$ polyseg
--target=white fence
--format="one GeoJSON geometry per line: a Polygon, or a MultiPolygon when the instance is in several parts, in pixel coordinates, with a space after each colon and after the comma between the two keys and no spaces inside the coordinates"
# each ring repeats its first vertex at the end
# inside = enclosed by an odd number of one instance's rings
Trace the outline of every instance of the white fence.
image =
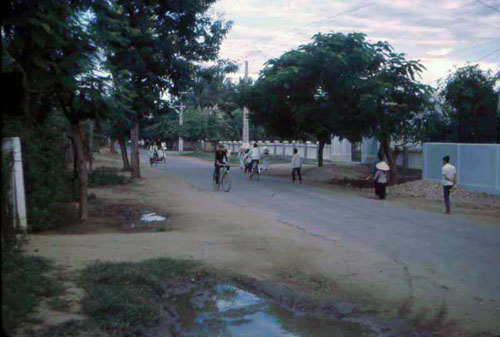
{"type": "MultiPolygon", "coordinates": [[[[361,154],[357,160],[353,159],[353,145],[347,139],[341,140],[335,137],[331,139],[331,144],[325,144],[323,151],[323,159],[326,161],[346,163],[358,162],[365,163],[371,163],[377,160],[378,142],[373,139],[364,139],[360,147],[361,154]]],[[[280,142],[258,141],[259,146],[269,148],[271,155],[281,156],[287,158],[292,156],[293,152],[293,148],[297,148],[300,155],[304,158],[313,161],[317,160],[318,148],[318,143],[280,142]]],[[[400,154],[397,161],[398,165],[403,166],[405,161],[408,163],[408,168],[421,170],[423,167],[423,158],[421,149],[411,149],[406,153],[406,161],[402,153],[400,154]]],[[[228,146],[231,151],[237,152],[240,147],[244,143],[237,141],[224,141],[222,143],[228,146]]]]}
{"type": "MultiPolygon", "coordinates": [[[[317,160],[318,152],[319,145],[314,143],[291,143],[271,142],[267,142],[257,141],[258,145],[261,147],[267,147],[269,150],[271,155],[286,157],[287,158],[293,156],[293,149],[296,148],[298,149],[298,153],[304,158],[310,160],[317,160]]],[[[323,159],[327,161],[331,160],[332,156],[331,151],[331,146],[327,144],[324,146],[323,153],[323,159]]],[[[232,152],[237,152],[242,144],[241,142],[223,142],[223,144],[227,145],[232,152]]]]}
{"type": "Polygon", "coordinates": [[[451,164],[455,166],[457,170],[458,185],[473,191],[483,192],[500,195],[500,145],[496,144],[468,144],[446,143],[425,143],[423,152],[424,160],[423,175],[424,179],[435,181],[441,181],[442,173],[441,174],[442,158],[449,155],[451,164]]]}

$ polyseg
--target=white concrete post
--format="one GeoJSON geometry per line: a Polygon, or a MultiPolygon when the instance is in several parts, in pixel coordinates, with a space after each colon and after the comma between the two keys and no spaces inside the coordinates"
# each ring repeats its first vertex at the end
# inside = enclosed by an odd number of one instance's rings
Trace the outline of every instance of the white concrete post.
{"type": "Polygon", "coordinates": [[[2,150],[6,153],[12,150],[13,156],[12,185],[12,194],[13,200],[12,200],[15,211],[14,222],[16,230],[20,230],[23,234],[27,234],[27,220],[25,196],[24,181],[23,173],[22,156],[20,138],[18,137],[11,138],[6,138],[2,140],[2,150]]]}
{"type": "MultiPolygon", "coordinates": [[[[185,107],[181,102],[180,106],[179,117],[179,126],[181,126],[182,128],[183,122],[183,117],[184,107],[185,107]]],[[[183,138],[181,137],[179,137],[178,143],[179,141],[178,148],[178,153],[183,152],[183,138]]]]}
{"type": "MultiPolygon", "coordinates": [[[[247,107],[245,106],[243,109],[243,122],[242,139],[245,144],[249,143],[249,117],[248,119],[249,112],[247,107]]],[[[244,80],[245,78],[245,83],[248,83],[248,61],[245,61],[245,75],[244,80]]]]}

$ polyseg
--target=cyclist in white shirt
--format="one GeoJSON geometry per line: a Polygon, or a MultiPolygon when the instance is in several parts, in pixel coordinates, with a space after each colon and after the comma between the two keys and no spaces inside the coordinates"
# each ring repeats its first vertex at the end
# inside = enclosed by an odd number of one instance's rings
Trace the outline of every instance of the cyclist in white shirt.
{"type": "Polygon", "coordinates": [[[253,165],[258,165],[261,158],[260,150],[257,143],[254,143],[254,144],[251,150],[250,151],[249,155],[251,159],[251,163],[250,167],[252,168],[255,166],[253,165]]]}

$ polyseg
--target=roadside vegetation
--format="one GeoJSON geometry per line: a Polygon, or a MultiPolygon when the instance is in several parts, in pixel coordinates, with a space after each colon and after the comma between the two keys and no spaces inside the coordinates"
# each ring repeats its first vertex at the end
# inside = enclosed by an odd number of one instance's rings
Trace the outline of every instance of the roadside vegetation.
{"type": "Polygon", "coordinates": [[[89,172],[89,187],[98,187],[111,186],[125,184],[130,182],[129,178],[119,174],[119,169],[112,167],[108,167],[102,166],[104,167],[99,167],[89,172]]]}
{"type": "Polygon", "coordinates": [[[42,298],[51,298],[52,301],[61,292],[62,286],[61,282],[47,274],[53,269],[53,265],[47,260],[41,257],[25,256],[15,246],[2,244],[2,257],[1,261],[2,281],[2,325],[4,330],[7,334],[11,335],[16,327],[23,322],[29,321],[29,315],[34,312],[37,305],[42,298]]]}
{"type": "Polygon", "coordinates": [[[200,278],[200,270],[193,262],[167,259],[155,259],[137,263],[106,263],[98,262],[88,267],[81,272],[80,281],[81,285],[85,290],[87,295],[83,302],[83,309],[89,320],[86,325],[79,325],[79,329],[89,329],[96,326],[101,330],[113,335],[128,336],[143,336],[147,330],[157,325],[161,319],[165,317],[165,307],[169,302],[169,298],[164,296],[177,284],[186,285],[200,278]]]}

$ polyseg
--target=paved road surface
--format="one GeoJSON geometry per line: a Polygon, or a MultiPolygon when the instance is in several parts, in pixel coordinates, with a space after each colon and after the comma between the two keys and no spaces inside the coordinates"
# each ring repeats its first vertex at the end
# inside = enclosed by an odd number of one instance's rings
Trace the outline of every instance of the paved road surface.
{"type": "MultiPolygon", "coordinates": [[[[229,203],[248,209],[269,210],[279,214],[279,220],[291,226],[300,227],[312,234],[364,245],[388,257],[405,268],[408,273],[421,274],[421,270],[438,276],[455,289],[467,289],[467,293],[474,295],[478,300],[492,302],[496,308],[500,308],[500,226],[472,223],[468,220],[421,210],[415,210],[403,205],[359,197],[305,185],[292,184],[289,180],[264,175],[260,181],[249,181],[238,168],[232,168],[232,190],[228,193],[222,192],[218,195],[229,203]]],[[[157,169],[186,180],[192,187],[202,191],[212,191],[212,163],[206,162],[196,159],[169,155],[166,165],[159,164],[157,169]]]]}

